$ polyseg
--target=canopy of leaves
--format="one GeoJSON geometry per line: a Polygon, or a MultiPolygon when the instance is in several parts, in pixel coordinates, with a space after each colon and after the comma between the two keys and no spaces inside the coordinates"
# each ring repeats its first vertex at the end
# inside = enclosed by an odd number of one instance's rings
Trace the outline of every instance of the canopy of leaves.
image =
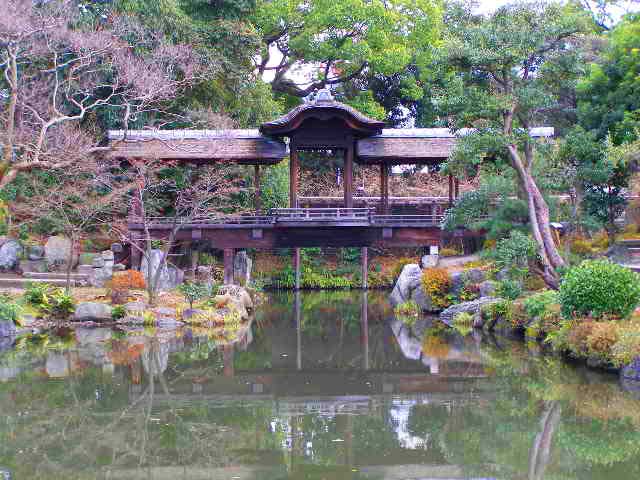
{"type": "Polygon", "coordinates": [[[345,0],[338,2],[331,0],[258,0],[253,19],[263,42],[261,69],[270,68],[275,71],[274,90],[302,97],[327,84],[337,84],[365,75],[381,74],[390,75],[402,71],[414,61],[425,62],[433,45],[437,44],[441,13],[440,2],[433,0],[345,0]],[[301,87],[285,75],[305,66],[310,72],[310,83],[301,87]],[[282,58],[277,66],[269,67],[272,53],[282,58]]]}
{"type": "Polygon", "coordinates": [[[586,129],[596,131],[598,139],[605,139],[609,134],[616,145],[635,139],[637,135],[636,130],[640,125],[640,14],[632,14],[624,18],[609,34],[609,44],[600,60],[592,65],[588,77],[578,84],[578,110],[580,122],[586,129]]]}

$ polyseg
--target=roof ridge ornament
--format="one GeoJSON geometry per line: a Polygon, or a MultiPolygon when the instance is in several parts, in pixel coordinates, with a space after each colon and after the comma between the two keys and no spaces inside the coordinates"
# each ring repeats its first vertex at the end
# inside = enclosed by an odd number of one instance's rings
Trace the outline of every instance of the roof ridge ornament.
{"type": "Polygon", "coordinates": [[[316,96],[315,103],[329,103],[334,102],[334,98],[330,90],[330,89],[326,88],[326,87],[319,90],[318,91],[316,96]]]}

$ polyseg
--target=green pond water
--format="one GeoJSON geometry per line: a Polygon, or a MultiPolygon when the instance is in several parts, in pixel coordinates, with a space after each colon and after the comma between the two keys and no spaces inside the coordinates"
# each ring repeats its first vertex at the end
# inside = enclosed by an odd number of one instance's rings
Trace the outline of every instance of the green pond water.
{"type": "Polygon", "coordinates": [[[640,386],[620,383],[616,376],[582,369],[541,353],[537,345],[476,334],[465,336],[433,327],[427,318],[408,328],[393,317],[385,292],[318,292],[297,294],[270,293],[251,323],[235,331],[184,328],[176,331],[149,329],[85,329],[52,332],[0,343],[0,479],[213,479],[217,480],[336,479],[444,479],[609,480],[640,479],[640,386]]]}

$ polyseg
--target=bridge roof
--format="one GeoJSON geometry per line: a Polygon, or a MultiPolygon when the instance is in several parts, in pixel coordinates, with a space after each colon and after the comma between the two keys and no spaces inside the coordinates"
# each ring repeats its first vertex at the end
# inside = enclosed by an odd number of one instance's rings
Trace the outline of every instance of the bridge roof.
{"type": "MultiPolygon", "coordinates": [[[[288,153],[287,145],[283,142],[263,134],[257,129],[201,130],[183,130],[130,130],[126,132],[122,130],[112,130],[108,132],[108,139],[112,149],[109,153],[110,157],[123,158],[152,158],[191,161],[220,161],[227,160],[250,164],[275,164],[282,160],[288,153]]],[[[382,129],[374,136],[357,140],[357,153],[356,160],[362,163],[427,164],[445,160],[453,150],[459,137],[472,133],[473,129],[464,129],[454,132],[446,128],[413,128],[411,129],[382,129]]],[[[553,137],[554,129],[550,127],[531,128],[530,135],[535,138],[553,137]]]]}
{"type": "Polygon", "coordinates": [[[352,107],[343,103],[335,101],[328,89],[318,91],[315,101],[304,103],[296,107],[283,116],[272,121],[262,124],[260,130],[264,135],[281,136],[290,136],[298,130],[306,120],[314,119],[334,124],[337,134],[343,133],[336,130],[344,130],[343,126],[334,122],[335,119],[342,120],[355,136],[370,136],[380,133],[385,126],[384,122],[370,118],[352,107]]]}

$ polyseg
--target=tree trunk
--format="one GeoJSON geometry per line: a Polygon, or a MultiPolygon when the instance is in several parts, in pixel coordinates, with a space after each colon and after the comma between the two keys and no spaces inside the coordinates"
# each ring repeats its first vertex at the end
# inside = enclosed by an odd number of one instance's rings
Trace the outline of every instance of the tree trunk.
{"type": "Polygon", "coordinates": [[[8,62],[6,79],[8,79],[10,93],[9,102],[7,109],[7,120],[4,139],[4,146],[2,158],[0,165],[0,183],[9,169],[13,158],[14,143],[16,120],[16,114],[18,99],[18,78],[16,53],[9,49],[7,62],[8,62]]]}
{"type": "Polygon", "coordinates": [[[65,279],[66,283],[65,290],[67,294],[70,294],[71,288],[71,276],[73,265],[73,259],[75,247],[76,239],[76,234],[72,231],[70,233],[70,243],[69,256],[66,267],[66,273],[65,271],[66,277],[65,279]]]}
{"type": "Polygon", "coordinates": [[[530,220],[533,237],[538,245],[538,250],[543,266],[543,277],[545,281],[550,288],[557,289],[559,285],[558,276],[556,270],[557,268],[565,265],[564,261],[558,251],[553,239],[551,228],[549,224],[549,208],[540,191],[529,169],[525,166],[515,145],[508,146],[512,164],[526,193],[530,220]]]}

